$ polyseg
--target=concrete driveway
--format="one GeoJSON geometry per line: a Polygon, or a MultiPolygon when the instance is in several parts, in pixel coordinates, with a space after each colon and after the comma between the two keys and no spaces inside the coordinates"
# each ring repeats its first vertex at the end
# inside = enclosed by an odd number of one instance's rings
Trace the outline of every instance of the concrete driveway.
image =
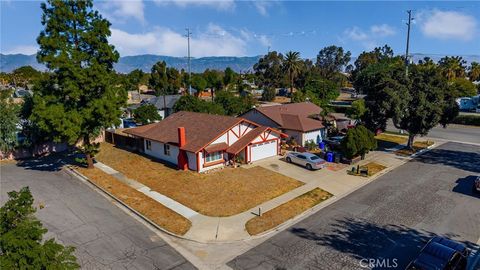
{"type": "Polygon", "coordinates": [[[404,269],[408,262],[413,259],[423,245],[434,235],[441,235],[463,242],[473,248],[480,240],[480,196],[472,194],[473,177],[480,174],[480,147],[467,144],[447,143],[430,151],[403,165],[289,228],[232,260],[227,264],[235,269],[404,269]],[[365,267],[365,260],[373,259],[375,263],[369,267],[365,267]]]}
{"type": "Polygon", "coordinates": [[[19,166],[12,164],[0,165],[0,184],[1,188],[0,201],[2,205],[7,199],[7,191],[18,190],[22,187],[29,186],[35,199],[34,203],[38,210],[36,215],[49,231],[45,237],[49,238],[53,237],[61,243],[76,247],[75,255],[83,269],[196,269],[189,262],[153,232],[135,219],[124,212],[84,183],[61,170],[58,163],[54,160],[42,160],[32,160],[25,162],[19,166]],[[44,205],[44,209],[38,209],[40,204],[44,205]]]}

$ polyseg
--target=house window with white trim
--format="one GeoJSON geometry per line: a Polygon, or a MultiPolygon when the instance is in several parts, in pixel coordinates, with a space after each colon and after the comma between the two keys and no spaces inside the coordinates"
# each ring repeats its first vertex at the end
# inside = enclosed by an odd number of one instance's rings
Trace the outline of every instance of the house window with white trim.
{"type": "Polygon", "coordinates": [[[169,156],[170,156],[170,145],[166,144],[164,144],[164,155],[169,156]]]}
{"type": "Polygon", "coordinates": [[[206,160],[206,162],[212,162],[217,161],[223,159],[223,152],[221,151],[216,151],[218,152],[207,153],[205,158],[206,160]]]}
{"type": "Polygon", "coordinates": [[[145,142],[146,144],[146,148],[147,150],[151,150],[151,141],[150,140],[146,140],[145,142]]]}

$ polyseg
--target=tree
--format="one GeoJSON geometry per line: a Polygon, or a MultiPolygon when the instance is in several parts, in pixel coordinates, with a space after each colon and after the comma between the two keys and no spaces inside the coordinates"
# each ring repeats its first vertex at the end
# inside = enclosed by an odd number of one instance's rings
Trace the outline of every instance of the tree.
{"type": "Polygon", "coordinates": [[[347,158],[352,158],[358,155],[360,155],[363,159],[368,152],[377,148],[377,143],[373,133],[363,126],[359,125],[356,127],[348,130],[346,136],[341,142],[341,147],[343,152],[347,158]]]}
{"type": "Polygon", "coordinates": [[[142,82],[144,80],[145,74],[141,69],[135,69],[128,74],[126,79],[127,79],[126,91],[139,91],[139,86],[142,82]]]}
{"type": "Polygon", "coordinates": [[[255,64],[253,68],[255,72],[255,75],[258,79],[259,85],[263,87],[279,87],[283,86],[283,74],[284,74],[282,69],[283,65],[283,60],[284,58],[282,54],[275,51],[273,51],[259,59],[259,61],[255,64]]]}
{"type": "Polygon", "coordinates": [[[255,103],[255,99],[250,95],[240,96],[236,96],[232,93],[227,91],[220,91],[215,98],[214,103],[220,105],[223,109],[226,115],[235,116],[247,111],[253,107],[255,103]]]}
{"type": "Polygon", "coordinates": [[[462,57],[458,56],[453,56],[451,57],[447,56],[442,58],[441,58],[438,63],[440,67],[442,73],[448,80],[452,80],[456,78],[465,78],[466,62],[462,57]]]}
{"type": "Polygon", "coordinates": [[[42,75],[43,74],[39,71],[30,66],[22,66],[12,71],[12,75],[13,81],[16,86],[21,86],[25,87],[30,83],[34,82],[40,79],[42,75]]]}
{"type": "Polygon", "coordinates": [[[274,88],[268,87],[263,90],[263,91],[261,99],[263,101],[273,101],[275,98],[276,94],[276,90],[274,88]]]}
{"type": "Polygon", "coordinates": [[[318,78],[313,78],[306,83],[304,90],[305,95],[313,100],[311,101],[317,104],[317,105],[326,104],[330,103],[331,100],[335,100],[340,94],[338,87],[334,82],[324,79],[317,77],[318,78]]]}
{"type": "Polygon", "coordinates": [[[198,74],[193,74],[192,77],[191,81],[192,87],[198,90],[198,91],[202,91],[206,89],[204,88],[207,88],[208,83],[202,75],[198,74]]]}
{"type": "Polygon", "coordinates": [[[227,67],[224,72],[223,82],[226,88],[227,87],[232,83],[235,82],[237,75],[230,67],[227,67]]]}
{"type": "Polygon", "coordinates": [[[366,112],[367,108],[366,110],[365,101],[362,99],[357,100],[353,101],[351,107],[346,110],[346,116],[352,119],[354,119],[358,121],[360,121],[363,116],[366,112]]]}
{"type": "Polygon", "coordinates": [[[208,69],[204,71],[203,76],[204,77],[206,82],[207,82],[207,87],[211,89],[212,96],[212,100],[214,99],[214,95],[216,90],[220,90],[223,89],[223,78],[221,73],[215,70],[210,70],[208,69]]]}
{"type": "Polygon", "coordinates": [[[468,76],[470,80],[470,81],[474,82],[475,81],[480,81],[480,63],[476,62],[471,62],[470,66],[468,69],[468,76]]]}
{"type": "Polygon", "coordinates": [[[298,74],[301,67],[301,63],[300,54],[299,52],[294,52],[290,51],[286,53],[285,58],[283,62],[283,70],[288,74],[290,86],[290,93],[293,93],[294,81],[295,78],[298,74]]]}
{"type": "Polygon", "coordinates": [[[451,92],[452,96],[456,98],[461,97],[469,97],[473,96],[477,94],[477,89],[476,85],[469,80],[464,78],[456,78],[449,81],[448,84],[449,91],[451,92]]]}
{"type": "Polygon", "coordinates": [[[359,73],[370,65],[379,63],[380,62],[385,61],[394,57],[393,50],[387,44],[382,47],[377,47],[373,50],[369,52],[362,52],[356,59],[354,64],[356,68],[352,72],[352,76],[354,80],[359,73]]]}
{"type": "Polygon", "coordinates": [[[20,120],[18,116],[19,114],[19,106],[13,103],[14,102],[10,98],[3,95],[3,92],[0,98],[0,151],[5,154],[9,153],[14,149],[17,144],[17,126],[20,120]]]}
{"type": "Polygon", "coordinates": [[[325,78],[329,79],[333,79],[333,75],[337,73],[342,71],[345,66],[350,62],[351,58],[351,53],[348,51],[344,52],[343,48],[332,45],[324,48],[318,53],[316,61],[316,67],[320,70],[320,74],[325,78]]]}
{"type": "Polygon", "coordinates": [[[175,104],[173,110],[176,112],[181,111],[185,111],[198,112],[214,114],[223,115],[225,114],[223,107],[219,104],[202,100],[194,96],[188,95],[186,96],[182,96],[175,104]]]}
{"type": "Polygon", "coordinates": [[[156,107],[152,104],[146,104],[141,106],[134,110],[133,115],[134,113],[134,118],[135,122],[143,124],[148,124],[152,122],[162,120],[162,118],[158,113],[156,107]]]}
{"type": "Polygon", "coordinates": [[[74,247],[65,247],[59,244],[53,239],[42,241],[43,236],[47,231],[35,217],[34,214],[37,210],[32,206],[34,200],[28,187],[24,187],[18,192],[14,191],[8,192],[9,199],[0,209],[0,269],[78,269],[79,267],[73,254],[74,247]]]}
{"type": "Polygon", "coordinates": [[[37,39],[40,49],[37,55],[37,60],[45,65],[52,73],[49,78],[41,81],[33,99],[33,109],[30,118],[35,123],[55,141],[66,141],[70,144],[82,143],[81,150],[85,153],[89,169],[93,167],[93,157],[98,149],[98,144],[92,142],[103,129],[119,123],[121,112],[120,108],[125,104],[126,96],[124,89],[115,86],[113,64],[120,58],[113,46],[108,43],[108,38],[111,34],[109,29],[110,23],[95,10],[91,0],[79,1],[58,1],[50,0],[40,5],[43,11],[42,22],[44,28],[37,39]]]}

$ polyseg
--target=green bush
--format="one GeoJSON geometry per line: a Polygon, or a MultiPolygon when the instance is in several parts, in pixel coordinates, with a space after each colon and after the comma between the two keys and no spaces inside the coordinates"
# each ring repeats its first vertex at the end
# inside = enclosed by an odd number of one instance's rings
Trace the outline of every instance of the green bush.
{"type": "Polygon", "coordinates": [[[480,116],[472,115],[458,115],[452,122],[452,123],[457,124],[465,125],[480,126],[480,116]]]}
{"type": "Polygon", "coordinates": [[[362,156],[362,158],[371,150],[377,149],[377,143],[373,133],[363,126],[360,125],[352,129],[349,129],[345,137],[341,143],[341,148],[343,153],[347,158],[351,159],[356,156],[362,156]]]}

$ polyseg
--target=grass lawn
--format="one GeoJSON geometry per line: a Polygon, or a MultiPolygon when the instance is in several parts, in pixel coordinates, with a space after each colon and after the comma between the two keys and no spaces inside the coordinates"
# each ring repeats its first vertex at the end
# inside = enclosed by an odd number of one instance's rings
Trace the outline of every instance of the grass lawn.
{"type": "Polygon", "coordinates": [[[154,222],[161,227],[173,233],[180,235],[184,235],[191,227],[191,223],[189,220],[161,204],[142,193],[119,181],[112,176],[96,168],[92,169],[88,169],[81,167],[76,167],[75,169],[82,174],[87,177],[96,184],[112,194],[117,198],[154,222]]]}
{"type": "Polygon", "coordinates": [[[413,149],[409,149],[405,148],[395,151],[395,154],[402,156],[408,156],[413,154],[430,146],[434,144],[434,142],[432,141],[428,141],[417,141],[413,143],[413,149]]]}
{"type": "Polygon", "coordinates": [[[396,145],[401,144],[406,144],[408,139],[408,137],[399,135],[395,135],[391,134],[382,133],[374,137],[377,139],[379,145],[384,144],[392,144],[396,145]]]}
{"type": "Polygon", "coordinates": [[[358,175],[355,168],[355,171],[352,171],[351,169],[347,171],[348,173],[348,174],[356,176],[372,176],[388,167],[384,166],[375,162],[370,162],[366,164],[361,166],[360,167],[360,171],[363,170],[367,169],[368,173],[368,175],[362,174],[359,171],[358,175]]]}
{"type": "Polygon", "coordinates": [[[240,213],[302,185],[304,183],[260,167],[254,167],[249,169],[241,168],[229,168],[205,174],[189,171],[179,171],[148,157],[126,151],[107,143],[102,143],[100,151],[96,159],[122,173],[129,178],[133,179],[149,187],[154,190],[179,202],[202,214],[210,216],[230,216],[240,213]]]}
{"type": "Polygon", "coordinates": [[[271,229],[300,214],[332,196],[333,195],[319,188],[316,188],[312,190],[266,212],[262,216],[258,216],[251,219],[245,224],[247,232],[251,235],[256,235],[271,229]]]}

